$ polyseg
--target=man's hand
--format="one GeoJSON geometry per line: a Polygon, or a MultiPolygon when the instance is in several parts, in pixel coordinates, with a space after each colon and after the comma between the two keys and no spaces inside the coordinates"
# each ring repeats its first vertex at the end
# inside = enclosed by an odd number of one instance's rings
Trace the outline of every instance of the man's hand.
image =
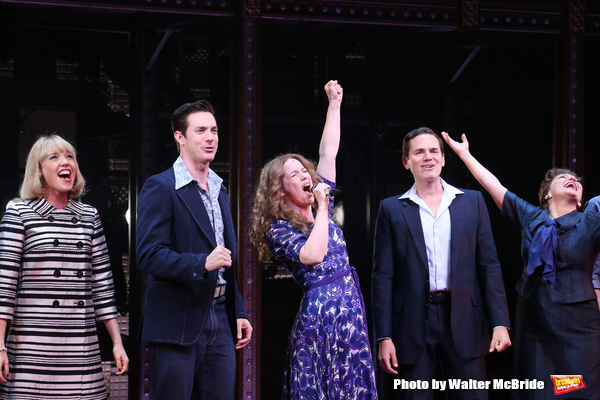
{"type": "Polygon", "coordinates": [[[507,328],[501,326],[494,329],[492,339],[490,345],[489,352],[491,353],[495,350],[500,353],[512,345],[510,338],[507,328]]]}
{"type": "Polygon", "coordinates": [[[223,246],[217,246],[207,257],[205,263],[205,270],[209,272],[215,271],[221,268],[229,268],[232,264],[231,251],[223,246]]]}
{"type": "Polygon", "coordinates": [[[385,372],[396,375],[399,373],[392,368],[398,368],[395,346],[391,339],[383,339],[379,341],[378,359],[381,366],[385,372]]]}
{"type": "Polygon", "coordinates": [[[237,321],[237,338],[238,340],[235,347],[236,350],[240,349],[246,346],[250,341],[253,328],[248,320],[244,318],[238,318],[237,321]]]}

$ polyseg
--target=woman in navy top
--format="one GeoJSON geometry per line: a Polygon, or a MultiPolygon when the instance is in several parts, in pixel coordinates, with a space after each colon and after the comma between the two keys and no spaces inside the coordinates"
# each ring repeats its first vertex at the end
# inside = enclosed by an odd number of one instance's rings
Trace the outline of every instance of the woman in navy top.
{"type": "Polygon", "coordinates": [[[592,279],[596,247],[600,242],[600,197],[592,198],[583,209],[581,202],[583,187],[579,178],[570,170],[555,168],[548,171],[541,185],[539,194],[540,206],[535,206],[520,198],[506,189],[495,176],[479,163],[470,153],[467,139],[463,133],[461,144],[453,140],[443,131],[443,138],[463,161],[474,176],[491,195],[505,217],[521,231],[521,254],[524,264],[524,269],[516,287],[518,294],[515,331],[515,377],[521,381],[536,379],[544,382],[544,390],[521,389],[513,391],[513,399],[550,399],[556,394],[562,394],[561,399],[573,398],[595,400],[600,399],[600,313],[592,279]],[[555,385],[552,376],[561,378],[565,375],[580,375],[585,387],[578,385],[576,390],[567,391],[564,385],[555,385]]]}

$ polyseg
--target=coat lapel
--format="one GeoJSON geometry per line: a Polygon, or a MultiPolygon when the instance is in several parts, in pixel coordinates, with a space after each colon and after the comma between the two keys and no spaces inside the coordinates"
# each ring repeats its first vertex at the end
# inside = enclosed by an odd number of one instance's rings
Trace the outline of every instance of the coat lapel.
{"type": "Polygon", "coordinates": [[[402,204],[405,208],[404,216],[408,227],[408,231],[413,240],[424,267],[428,270],[428,266],[425,242],[419,211],[419,206],[411,201],[402,201],[402,204]]]}
{"type": "Polygon", "coordinates": [[[216,248],[217,245],[214,232],[211,225],[207,212],[199,192],[194,186],[193,183],[191,183],[177,190],[177,194],[188,211],[191,217],[201,230],[216,248]]]}
{"type": "Polygon", "coordinates": [[[460,252],[460,247],[462,243],[463,230],[464,226],[464,218],[465,214],[464,205],[461,199],[461,195],[458,193],[451,203],[449,207],[451,222],[451,244],[450,253],[451,257],[450,266],[450,270],[451,276],[455,276],[452,273],[456,267],[458,262],[458,256],[460,252]]]}
{"type": "Polygon", "coordinates": [[[232,251],[232,259],[236,260],[237,252],[237,243],[235,233],[235,228],[233,222],[232,216],[230,210],[229,198],[226,190],[224,186],[221,187],[220,193],[218,198],[224,225],[224,239],[226,247],[232,251]]]}

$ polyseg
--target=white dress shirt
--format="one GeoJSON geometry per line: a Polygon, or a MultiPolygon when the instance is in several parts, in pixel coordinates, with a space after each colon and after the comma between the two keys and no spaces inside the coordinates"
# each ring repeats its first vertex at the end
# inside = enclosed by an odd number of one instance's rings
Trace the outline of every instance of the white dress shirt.
{"type": "Polygon", "coordinates": [[[430,283],[430,291],[450,291],[450,256],[451,222],[449,208],[450,204],[457,194],[463,193],[462,191],[448,184],[440,178],[444,190],[439,206],[435,215],[426,203],[417,193],[416,184],[412,186],[410,190],[403,194],[400,198],[408,198],[419,206],[420,218],[423,232],[427,255],[430,283]]]}

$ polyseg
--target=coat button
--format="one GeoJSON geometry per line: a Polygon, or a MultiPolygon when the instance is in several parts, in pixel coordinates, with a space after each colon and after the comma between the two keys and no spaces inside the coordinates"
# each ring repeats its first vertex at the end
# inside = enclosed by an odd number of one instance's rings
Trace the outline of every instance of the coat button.
{"type": "Polygon", "coordinates": [[[55,270],[54,272],[54,276],[56,277],[60,277],[61,275],[61,271],[59,270],[55,270]]]}
{"type": "Polygon", "coordinates": [[[193,273],[193,277],[196,278],[198,277],[197,273],[193,273]]]}
{"type": "Polygon", "coordinates": [[[59,240],[57,239],[55,239],[53,243],[54,247],[57,247],[59,244],[59,240]]]}
{"type": "Polygon", "coordinates": [[[83,277],[83,271],[79,270],[81,271],[77,271],[77,277],[79,278],[83,277]]]}
{"type": "Polygon", "coordinates": [[[78,221],[77,217],[74,217],[71,219],[72,223],[76,224],[78,221]]]}
{"type": "Polygon", "coordinates": [[[81,300],[77,303],[79,307],[84,307],[85,304],[84,301],[81,300]]]}
{"type": "Polygon", "coordinates": [[[55,300],[52,304],[53,307],[58,307],[59,305],[60,304],[58,300],[55,300]]]}
{"type": "Polygon", "coordinates": [[[77,248],[81,249],[82,247],[83,249],[83,242],[81,241],[80,240],[77,244],[77,248]]]}
{"type": "Polygon", "coordinates": [[[54,222],[55,219],[52,215],[48,217],[48,221],[53,222],[54,222]]]}

